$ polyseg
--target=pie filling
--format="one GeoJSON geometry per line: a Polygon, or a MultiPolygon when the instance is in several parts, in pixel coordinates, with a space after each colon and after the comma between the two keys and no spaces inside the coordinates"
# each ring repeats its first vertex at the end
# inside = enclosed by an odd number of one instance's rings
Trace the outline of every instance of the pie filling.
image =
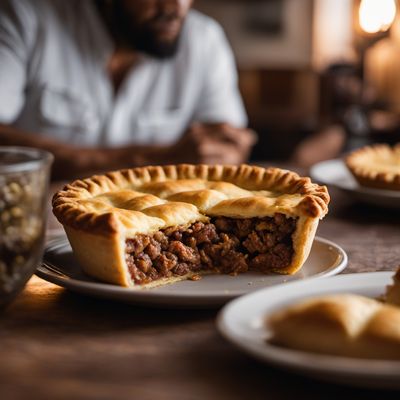
{"type": "Polygon", "coordinates": [[[167,228],[152,235],[139,234],[134,238],[126,240],[126,261],[131,277],[136,284],[146,284],[161,278],[166,278],[204,271],[231,274],[235,275],[249,270],[267,272],[287,267],[291,262],[293,254],[292,235],[296,228],[297,220],[278,213],[273,217],[239,219],[223,217],[211,218],[209,223],[196,222],[188,226],[176,226],[167,228]]]}

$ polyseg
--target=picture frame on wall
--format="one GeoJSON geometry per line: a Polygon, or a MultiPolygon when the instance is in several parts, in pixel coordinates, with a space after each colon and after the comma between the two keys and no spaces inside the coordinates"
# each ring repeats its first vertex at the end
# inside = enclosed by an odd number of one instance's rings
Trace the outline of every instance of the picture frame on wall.
{"type": "Polygon", "coordinates": [[[195,7],[206,14],[211,15],[222,25],[234,51],[239,66],[245,68],[306,68],[310,66],[312,61],[313,7],[314,0],[259,0],[237,1],[232,2],[223,0],[196,0],[195,7]]]}

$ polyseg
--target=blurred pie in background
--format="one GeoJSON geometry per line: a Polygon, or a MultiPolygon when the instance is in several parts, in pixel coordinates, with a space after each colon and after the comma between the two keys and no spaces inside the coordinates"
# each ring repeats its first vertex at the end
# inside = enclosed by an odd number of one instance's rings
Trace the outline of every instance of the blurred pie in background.
{"type": "Polygon", "coordinates": [[[347,157],[345,161],[347,166],[355,178],[361,186],[392,190],[400,190],[400,142],[392,147],[386,144],[379,144],[363,147],[351,153],[347,157]]]}

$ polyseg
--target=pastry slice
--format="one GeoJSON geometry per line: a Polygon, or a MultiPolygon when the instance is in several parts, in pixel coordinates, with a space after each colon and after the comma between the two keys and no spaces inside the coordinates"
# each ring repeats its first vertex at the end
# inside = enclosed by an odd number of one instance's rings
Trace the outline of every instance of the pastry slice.
{"type": "Polygon", "coordinates": [[[186,279],[194,279],[203,274],[222,273],[234,275],[250,270],[268,273],[292,274],[299,270],[308,256],[319,220],[326,214],[329,196],[326,188],[312,183],[309,178],[303,178],[292,172],[275,168],[266,169],[247,165],[237,166],[175,165],[128,169],[76,181],[54,195],[53,202],[53,212],[63,225],[75,255],[84,271],[89,275],[103,281],[128,287],[148,288],[186,279]]]}
{"type": "Polygon", "coordinates": [[[346,159],[346,164],[350,171],[361,186],[392,190],[400,190],[400,143],[393,147],[385,144],[378,144],[361,148],[351,153],[346,159]]]}
{"type": "Polygon", "coordinates": [[[386,292],[384,298],[384,302],[395,305],[400,306],[400,266],[399,266],[393,277],[393,284],[388,286],[387,285],[386,292]]]}
{"type": "Polygon", "coordinates": [[[267,324],[273,333],[271,343],[294,349],[317,353],[360,358],[387,359],[393,359],[400,360],[400,308],[382,303],[376,300],[352,294],[340,294],[309,299],[279,311],[268,318],[267,324]]]}

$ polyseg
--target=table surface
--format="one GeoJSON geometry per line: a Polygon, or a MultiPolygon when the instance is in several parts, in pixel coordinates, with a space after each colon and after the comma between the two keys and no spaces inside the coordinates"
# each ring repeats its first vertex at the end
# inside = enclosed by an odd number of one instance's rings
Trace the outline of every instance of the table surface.
{"type": "MultiPolygon", "coordinates": [[[[186,310],[152,309],[78,295],[33,276],[17,300],[0,315],[0,399],[37,399],[45,397],[51,399],[207,399],[281,399],[286,398],[335,399],[339,396],[374,399],[383,394],[372,391],[319,382],[270,367],[243,354],[223,339],[216,330],[215,319],[218,310],[186,310]]],[[[400,263],[400,212],[376,208],[356,203],[337,190],[330,189],[332,200],[328,216],[320,223],[318,234],[335,242],[344,248],[349,256],[349,264],[344,273],[395,269],[400,263]]],[[[395,397],[394,393],[386,392],[385,396],[395,397]]]]}

